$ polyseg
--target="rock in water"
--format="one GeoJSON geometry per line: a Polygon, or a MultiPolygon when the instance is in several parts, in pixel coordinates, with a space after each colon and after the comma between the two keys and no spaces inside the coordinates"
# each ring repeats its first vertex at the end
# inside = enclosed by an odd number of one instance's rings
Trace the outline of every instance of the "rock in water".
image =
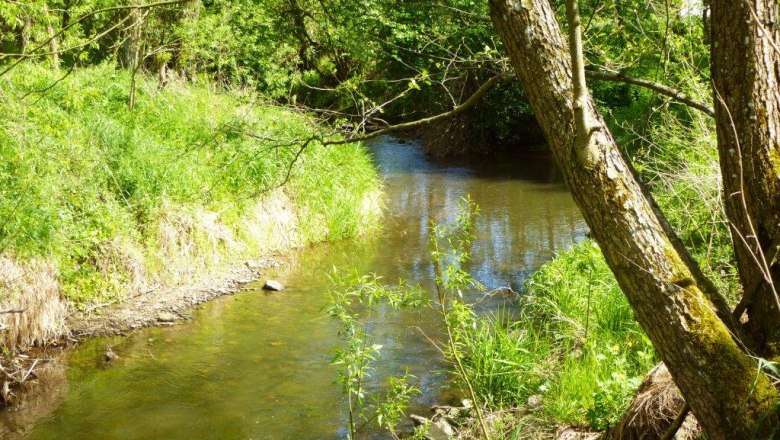
{"type": "Polygon", "coordinates": [[[170,323],[175,321],[177,317],[173,314],[169,312],[163,312],[165,311],[158,313],[157,320],[160,322],[166,322],[170,323]]]}
{"type": "Polygon", "coordinates": [[[280,291],[284,289],[283,285],[277,281],[269,279],[269,280],[265,281],[263,288],[263,290],[272,291],[280,291]]]}

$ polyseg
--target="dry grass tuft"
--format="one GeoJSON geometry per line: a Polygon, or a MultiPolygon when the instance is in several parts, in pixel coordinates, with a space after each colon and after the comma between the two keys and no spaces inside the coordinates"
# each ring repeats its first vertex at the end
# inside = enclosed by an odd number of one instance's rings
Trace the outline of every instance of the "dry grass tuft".
{"type": "MultiPolygon", "coordinates": [[[[655,440],[662,439],[679,413],[684,403],[682,397],[665,365],[661,362],[651,370],[646,377],[620,423],[615,427],[605,433],[603,439],[637,440],[655,440]]],[[[690,414],[673,439],[684,440],[695,438],[699,430],[695,419],[690,414]]]]}
{"type": "Polygon", "coordinates": [[[154,281],[162,285],[170,285],[202,276],[210,269],[217,269],[223,266],[236,263],[244,259],[270,252],[284,250],[303,245],[304,240],[300,233],[298,216],[292,208],[292,202],[282,190],[276,190],[260,200],[241,217],[240,225],[228,225],[219,213],[200,209],[189,209],[179,206],[167,206],[157,226],[157,244],[156,259],[164,263],[163,275],[154,281]]]}
{"type": "Polygon", "coordinates": [[[144,250],[130,240],[117,237],[103,245],[103,250],[98,258],[94,263],[102,275],[105,280],[118,275],[121,277],[121,285],[117,288],[124,293],[141,290],[146,288],[146,279],[147,270],[144,263],[144,250]]]}
{"type": "Polygon", "coordinates": [[[67,306],[61,297],[56,271],[51,263],[36,261],[20,263],[6,257],[0,257],[0,311],[13,311],[13,313],[0,313],[0,345],[8,348],[25,349],[35,345],[43,345],[64,335],[67,331],[64,323],[67,312],[67,306]]]}
{"type": "Polygon", "coordinates": [[[255,251],[261,253],[277,251],[297,247],[305,243],[300,231],[298,215],[293,209],[293,203],[281,189],[277,189],[262,198],[251,210],[244,222],[243,231],[246,236],[246,241],[256,247],[255,251]]]}
{"type": "Polygon", "coordinates": [[[163,262],[162,272],[158,273],[154,282],[163,285],[170,285],[189,280],[209,268],[217,267],[224,263],[225,256],[237,253],[240,249],[234,233],[220,218],[219,213],[196,209],[191,210],[181,206],[167,206],[157,226],[157,248],[154,252],[158,261],[163,262]]]}

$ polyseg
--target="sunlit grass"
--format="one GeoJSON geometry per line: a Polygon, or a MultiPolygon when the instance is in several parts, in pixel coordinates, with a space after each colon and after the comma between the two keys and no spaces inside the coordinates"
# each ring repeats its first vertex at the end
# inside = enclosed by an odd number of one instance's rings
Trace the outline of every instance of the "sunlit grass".
{"type": "Polygon", "coordinates": [[[180,241],[179,249],[192,245],[204,258],[192,264],[207,263],[206,251],[213,252],[215,262],[256,248],[243,230],[257,206],[280,185],[290,206],[282,207],[299,220],[295,226],[301,243],[345,238],[365,231],[370,223],[363,201],[377,189],[377,175],[362,145],[326,147],[313,142],[298,156],[300,145],[318,129],[308,116],[267,104],[257,96],[241,91],[215,92],[211,86],[173,82],[161,90],[152,78],[139,79],[136,109],[128,109],[129,73],[106,65],[77,70],[51,88],[59,76],[55,72],[32,65],[21,65],[0,80],[0,111],[4,116],[0,126],[0,252],[18,259],[45,258],[56,263],[65,296],[78,303],[122,294],[139,273],[154,273],[170,263],[161,261],[157,251],[167,239],[180,241]],[[126,262],[139,266],[131,271],[126,262]]]}

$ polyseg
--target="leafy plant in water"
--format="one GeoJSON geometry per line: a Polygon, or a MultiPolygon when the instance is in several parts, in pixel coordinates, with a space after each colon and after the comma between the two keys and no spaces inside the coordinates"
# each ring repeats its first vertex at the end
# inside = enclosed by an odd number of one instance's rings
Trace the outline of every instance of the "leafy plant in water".
{"type": "Polygon", "coordinates": [[[470,257],[468,250],[474,238],[474,221],[479,211],[475,202],[468,196],[459,202],[459,213],[454,223],[450,225],[440,225],[432,220],[429,247],[435,273],[435,279],[438,308],[446,328],[446,346],[443,351],[453,363],[457,376],[463,383],[473,403],[484,439],[490,438],[484,419],[477,394],[474,389],[471,378],[464,365],[463,339],[472,328],[476,328],[477,320],[472,307],[463,300],[463,290],[469,288],[484,289],[464,268],[470,257]]]}
{"type": "MultiPolygon", "coordinates": [[[[359,307],[386,304],[394,309],[424,305],[420,286],[410,286],[402,282],[395,286],[383,285],[376,274],[341,276],[335,272],[331,279],[336,287],[330,293],[328,314],[342,324],[341,336],[346,344],[334,354],[333,362],[338,368],[339,382],[347,397],[349,409],[349,438],[354,439],[357,433],[366,423],[375,420],[395,436],[395,427],[402,416],[410,398],[420,391],[408,385],[409,374],[389,380],[389,390],[384,396],[368,399],[364,382],[373,370],[372,364],[379,356],[381,345],[373,343],[365,328],[364,319],[359,314],[359,307]],[[358,418],[364,420],[363,425],[357,425],[358,418]]],[[[484,290],[483,286],[474,280],[466,268],[470,258],[468,250],[474,238],[474,222],[479,210],[474,201],[467,197],[460,200],[458,215],[452,224],[443,225],[431,220],[429,251],[435,274],[437,303],[433,305],[440,314],[446,331],[446,340],[439,348],[453,365],[456,376],[464,386],[476,412],[483,438],[490,439],[480,404],[481,398],[474,388],[475,375],[479,373],[466,365],[466,360],[473,347],[473,333],[483,325],[470,304],[464,300],[464,290],[484,290]]],[[[423,438],[426,430],[424,426],[415,433],[415,438],[423,438]]]]}
{"type": "Polygon", "coordinates": [[[409,400],[420,391],[408,382],[414,378],[407,370],[403,376],[389,378],[387,392],[383,395],[367,396],[366,380],[374,369],[371,364],[379,357],[382,346],[374,342],[365,329],[366,319],[359,314],[362,305],[365,312],[370,312],[372,307],[386,305],[394,309],[422,306],[425,302],[422,288],[417,285],[409,285],[402,281],[396,286],[388,286],[381,283],[380,277],[374,274],[366,275],[350,274],[343,276],[334,270],[331,280],[335,288],[329,292],[329,305],[326,310],[329,315],[341,323],[340,335],[345,345],[336,351],[331,364],[336,366],[340,384],[348,399],[349,431],[348,439],[355,439],[358,432],[367,424],[374,421],[381,427],[389,430],[393,437],[397,438],[396,427],[408,406],[409,400]],[[363,421],[359,426],[358,419],[363,421]]]}

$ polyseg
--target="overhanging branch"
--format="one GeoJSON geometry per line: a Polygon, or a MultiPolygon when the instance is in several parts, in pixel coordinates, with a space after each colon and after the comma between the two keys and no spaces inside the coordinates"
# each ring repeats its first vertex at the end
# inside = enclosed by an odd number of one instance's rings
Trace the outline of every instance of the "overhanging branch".
{"type": "Polygon", "coordinates": [[[586,77],[592,79],[606,81],[621,82],[650,89],[673,100],[694,108],[714,118],[715,114],[714,109],[708,105],[697,101],[691,98],[679,91],[665,85],[644,79],[624,75],[626,74],[601,71],[586,70],[586,77]]]}
{"type": "Polygon", "coordinates": [[[368,140],[388,133],[402,131],[423,126],[429,124],[455,116],[475,106],[487,92],[500,82],[511,78],[510,73],[501,73],[492,77],[480,86],[478,90],[471,95],[467,100],[448,111],[434,115],[429,117],[390,126],[361,136],[355,136],[344,139],[334,140],[322,140],[323,145],[337,145],[368,140]]]}

